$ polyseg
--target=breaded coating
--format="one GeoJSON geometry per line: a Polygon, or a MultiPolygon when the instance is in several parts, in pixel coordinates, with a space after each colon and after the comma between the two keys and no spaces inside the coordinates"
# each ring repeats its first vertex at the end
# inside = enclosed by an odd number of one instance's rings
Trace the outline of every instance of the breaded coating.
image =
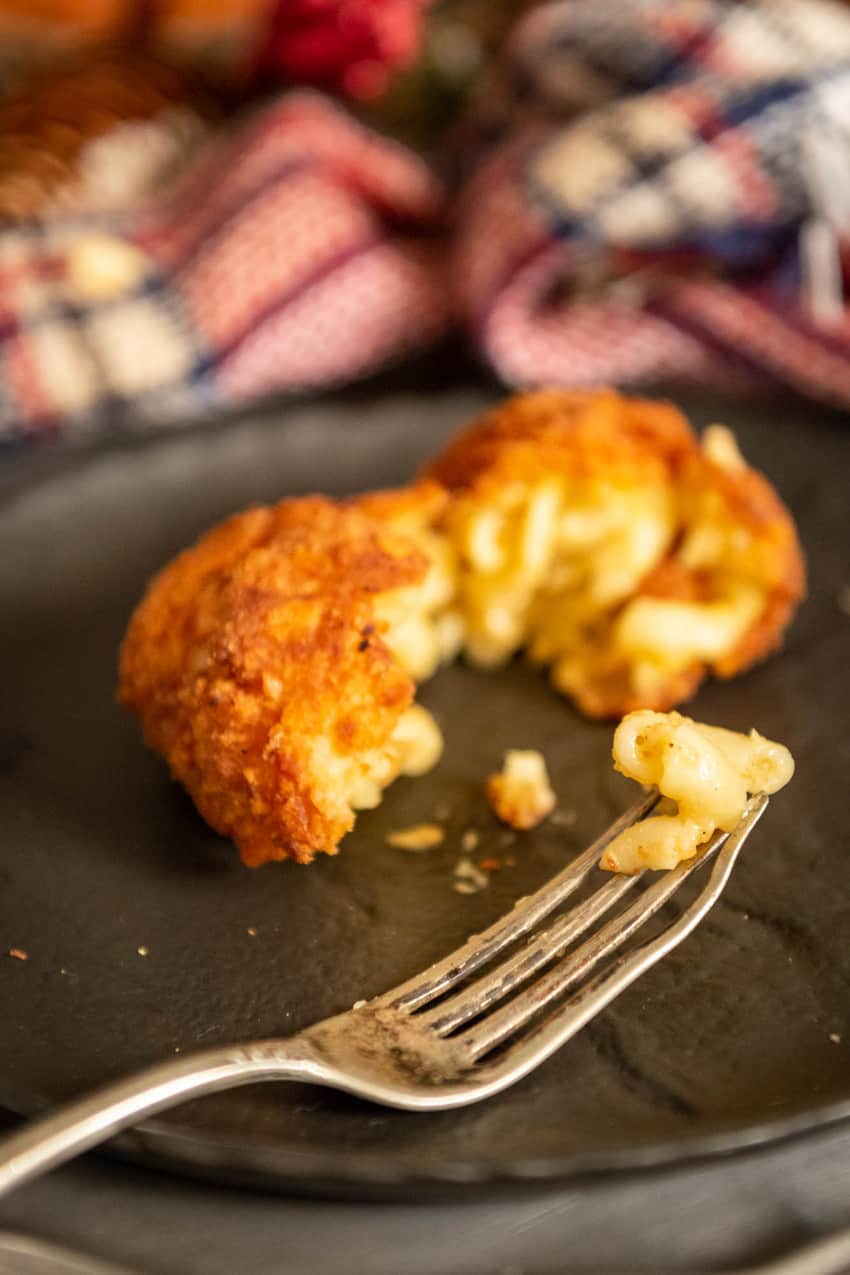
{"type": "Polygon", "coordinates": [[[548,389],[512,396],[464,429],[427,468],[426,473],[454,493],[462,491],[478,496],[484,501],[501,501],[505,488],[518,483],[531,486],[545,476],[631,483],[645,471],[663,479],[682,465],[695,448],[694,435],[682,414],[669,403],[621,396],[610,390],[571,391],[548,389]]]}
{"type": "Polygon", "coordinates": [[[320,850],[331,854],[354,821],[353,808],[379,796],[369,789],[393,779],[404,763],[392,737],[414,695],[414,683],[386,642],[386,624],[377,617],[376,602],[387,592],[421,584],[429,570],[428,558],[409,541],[357,511],[318,497],[286,501],[273,509],[257,508],[227,520],[182,554],[153,580],[129,627],[121,653],[119,699],[140,716],[148,744],[166,756],[174,776],[185,785],[203,817],[219,832],[236,840],[247,865],[290,857],[306,863],[320,850]]]}
{"type": "Polygon", "coordinates": [[[400,774],[421,774],[436,762],[442,746],[439,728],[423,707],[412,704],[414,685],[461,652],[482,667],[497,667],[521,650],[550,669],[555,684],[590,717],[619,716],[635,708],[667,709],[689,697],[709,671],[729,678],[776,647],[804,589],[803,562],[793,522],[769,482],[745,464],[730,433],[719,426],[706,431],[702,446],[675,407],[612,393],[551,390],[513,397],[464,431],[410,487],[339,502],[315,496],[248,511],[212,530],[155,577],[133,617],[122,648],[119,698],[140,717],[148,744],[162,753],[212,827],[236,841],[247,864],[288,857],[307,863],[318,851],[333,853],[359,810],[379,803],[383,789],[400,774]]]}

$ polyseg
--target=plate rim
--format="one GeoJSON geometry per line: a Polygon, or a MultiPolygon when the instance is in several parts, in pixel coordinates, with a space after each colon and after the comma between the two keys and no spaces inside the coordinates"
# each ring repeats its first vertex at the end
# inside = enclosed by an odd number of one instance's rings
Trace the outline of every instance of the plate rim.
{"type": "MultiPolygon", "coordinates": [[[[434,1185],[495,1185],[501,1183],[550,1182],[629,1171],[649,1171],[700,1160],[740,1154],[798,1137],[813,1136],[824,1128],[850,1121],[850,1099],[775,1120],[721,1132],[659,1142],[636,1148],[509,1160],[491,1165],[481,1161],[452,1161],[450,1165],[430,1166],[425,1171],[410,1156],[355,1152],[342,1157],[326,1152],[271,1149],[270,1159],[280,1161],[278,1175],[281,1182],[309,1179],[313,1182],[339,1180],[352,1184],[397,1186],[434,1185]],[[355,1168],[352,1176],[338,1172],[341,1158],[355,1168]]],[[[168,1131],[163,1122],[152,1120],[134,1131],[143,1144],[186,1146],[192,1144],[208,1153],[213,1146],[226,1150],[232,1146],[226,1138],[201,1136],[178,1126],[168,1131]]],[[[260,1149],[251,1146],[241,1158],[247,1163],[260,1149]]]]}
{"type": "MultiPolygon", "coordinates": [[[[850,1123],[850,1099],[827,1103],[771,1120],[704,1134],[665,1139],[640,1146],[561,1155],[517,1158],[501,1161],[469,1160],[423,1166],[414,1156],[357,1151],[343,1153],[269,1145],[256,1146],[154,1117],[122,1132],[92,1150],[133,1163],[226,1184],[315,1196],[389,1197],[419,1188],[430,1191],[552,1185],[622,1174],[646,1174],[765,1152],[789,1142],[814,1141],[824,1133],[850,1123]]],[[[15,1100],[0,1099],[0,1111],[26,1121],[50,1109],[19,1094],[15,1100]]]]}

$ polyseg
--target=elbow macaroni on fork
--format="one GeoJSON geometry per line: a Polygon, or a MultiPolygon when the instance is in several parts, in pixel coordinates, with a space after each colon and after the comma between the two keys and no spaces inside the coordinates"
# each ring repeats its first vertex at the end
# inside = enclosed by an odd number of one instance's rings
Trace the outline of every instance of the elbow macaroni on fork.
{"type": "Polygon", "coordinates": [[[616,769],[641,783],[657,786],[662,795],[676,802],[677,813],[653,816],[629,827],[608,846],[599,866],[616,872],[635,873],[645,868],[667,869],[693,857],[716,830],[732,831],[743,813],[749,794],[776,792],[792,778],[795,763],[788,749],[752,730],[749,735],[699,723],[676,712],[665,714],[639,710],[625,717],[615,731],[613,753],[616,769]]]}

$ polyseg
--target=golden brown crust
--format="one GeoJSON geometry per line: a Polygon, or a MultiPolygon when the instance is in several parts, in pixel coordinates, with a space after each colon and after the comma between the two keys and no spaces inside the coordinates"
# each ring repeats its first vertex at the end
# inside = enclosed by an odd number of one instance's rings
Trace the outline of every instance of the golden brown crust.
{"type": "Polygon", "coordinates": [[[603,478],[613,483],[673,475],[699,448],[686,420],[672,404],[634,398],[624,398],[611,391],[568,391],[551,389],[515,396],[487,413],[453,441],[424,471],[453,491],[462,490],[485,496],[511,482],[538,478],[543,472],[573,478],[603,478]]]}
{"type": "Polygon", "coordinates": [[[408,525],[427,527],[432,526],[440,520],[448,504],[449,494],[445,487],[431,479],[423,478],[405,487],[373,491],[359,495],[347,503],[378,522],[402,528],[408,525]]]}
{"type": "Polygon", "coordinates": [[[374,600],[385,590],[417,583],[425,574],[428,559],[407,542],[384,532],[355,508],[344,508],[322,498],[285,501],[274,509],[255,509],[226,521],[157,575],[132,619],[121,653],[119,699],[141,717],[147,742],[167,757],[173,774],[186,786],[203,816],[216,830],[237,840],[246,864],[290,856],[306,863],[319,851],[332,852],[353,821],[349,808],[323,788],[321,767],[313,767],[314,741],[328,738],[342,755],[382,747],[413,694],[413,684],[386,646],[374,617],[374,600]]]}

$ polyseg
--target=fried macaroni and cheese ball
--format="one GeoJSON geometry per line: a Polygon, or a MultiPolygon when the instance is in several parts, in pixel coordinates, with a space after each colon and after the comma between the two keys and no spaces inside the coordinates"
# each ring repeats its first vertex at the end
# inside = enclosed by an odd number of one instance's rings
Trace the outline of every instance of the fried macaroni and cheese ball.
{"type": "MultiPolygon", "coordinates": [[[[412,538],[393,529],[393,499],[386,495],[378,518],[319,497],[285,501],[274,509],[254,508],[216,527],[156,576],[132,619],[121,652],[119,699],[140,716],[148,744],[162,753],[210,826],[235,840],[247,865],[288,857],[306,863],[320,850],[331,854],[353,824],[355,810],[377,805],[383,788],[400,774],[418,774],[434,765],[443,747],[439,729],[424,708],[412,704],[415,676],[431,672],[439,659],[438,643],[429,641],[428,610],[453,588],[412,538]],[[402,621],[393,629],[397,608],[402,621]]],[[[398,500],[405,518],[416,531],[417,495],[404,492],[398,500]]],[[[424,508],[433,507],[434,492],[424,491],[424,508]]]]}
{"type": "Polygon", "coordinates": [[[714,426],[700,444],[673,406],[601,392],[545,391],[514,397],[470,427],[409,487],[338,502],[315,496],[248,511],[215,528],[155,577],[132,620],[122,649],[119,698],[140,717],[147,742],[162,753],[211,826],[236,841],[247,864],[288,857],[307,863],[319,851],[333,853],[359,810],[379,803],[383,789],[400,774],[420,774],[436,762],[443,741],[429,713],[413,703],[414,685],[461,652],[483,667],[496,667],[524,648],[532,660],[551,666],[554,683],[590,717],[618,716],[635,708],[666,709],[691,695],[708,671],[729,677],[777,646],[804,585],[802,560],[792,520],[767,481],[746,466],[729,432],[714,426]]]}
{"type": "Polygon", "coordinates": [[[729,431],[719,425],[706,430],[701,447],[684,418],[672,405],[600,392],[568,392],[552,390],[513,397],[461,434],[427,471],[451,492],[443,523],[459,558],[458,600],[469,658],[485,667],[498,667],[523,647],[534,661],[551,666],[554,683],[589,717],[615,717],[638,707],[665,709],[691,696],[708,672],[728,678],[776,647],[804,588],[803,561],[792,519],[768,482],[745,464],[729,431]]]}

